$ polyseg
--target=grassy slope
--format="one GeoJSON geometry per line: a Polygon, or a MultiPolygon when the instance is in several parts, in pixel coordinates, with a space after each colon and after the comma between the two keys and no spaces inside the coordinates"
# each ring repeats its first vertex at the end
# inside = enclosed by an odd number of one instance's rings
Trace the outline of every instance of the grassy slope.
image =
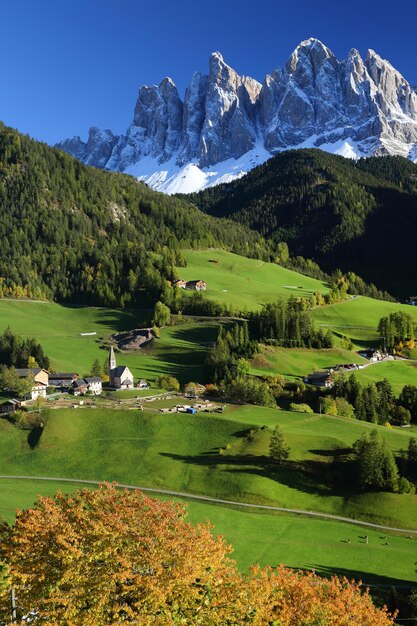
{"type": "MultiPolygon", "coordinates": [[[[260,352],[251,362],[251,373],[255,375],[282,375],[289,379],[301,379],[309,373],[339,364],[346,363],[364,364],[368,362],[355,352],[337,348],[321,350],[297,349],[287,349],[268,346],[262,346],[260,352]]],[[[406,384],[417,385],[417,360],[412,361],[393,361],[373,364],[361,370],[352,370],[356,377],[363,383],[376,382],[388,378],[397,396],[406,384]]],[[[345,375],[352,373],[347,371],[345,375]]]]}
{"type": "MultiPolygon", "coordinates": [[[[347,449],[363,432],[373,429],[372,425],[328,416],[306,415],[256,407],[233,406],[221,417],[206,416],[162,415],[136,411],[115,411],[99,409],[88,409],[51,411],[48,423],[38,447],[33,450],[27,444],[27,432],[17,430],[5,421],[0,421],[0,473],[108,480],[153,487],[161,487],[260,503],[365,517],[369,520],[408,526],[417,526],[417,496],[385,494],[360,495],[351,486],[333,484],[331,463],[338,450],[347,449]],[[273,426],[278,423],[282,426],[291,448],[290,465],[283,468],[272,468],[264,457],[268,450],[269,432],[262,429],[252,442],[245,437],[245,432],[252,424],[273,426]]],[[[397,452],[407,448],[410,433],[416,433],[414,429],[381,429],[390,447],[397,452]]]]}
{"type": "Polygon", "coordinates": [[[325,329],[329,329],[340,335],[344,335],[352,338],[353,342],[359,346],[368,345],[374,345],[379,342],[379,334],[377,330],[378,323],[381,317],[386,316],[394,312],[401,311],[412,315],[417,323],[417,308],[407,305],[376,300],[361,296],[354,300],[325,307],[318,308],[313,311],[313,316],[317,325],[325,329]]]}
{"type": "MultiPolygon", "coordinates": [[[[385,546],[386,541],[379,531],[367,530],[369,544],[365,547],[361,528],[347,524],[306,518],[294,515],[271,515],[235,510],[227,507],[187,501],[188,518],[193,524],[208,519],[215,525],[214,533],[222,535],[234,546],[233,556],[242,570],[255,563],[276,565],[282,563],[299,568],[310,568],[314,566],[318,572],[325,573],[334,572],[357,578],[361,578],[367,583],[416,582],[414,541],[402,536],[389,535],[389,546],[385,546]]],[[[59,489],[65,493],[70,492],[78,486],[58,482],[46,483],[38,481],[0,480],[0,512],[11,524],[16,508],[23,509],[32,505],[37,494],[52,495],[59,489]]]]}
{"type": "Polygon", "coordinates": [[[274,264],[247,258],[222,250],[208,250],[190,251],[186,253],[187,268],[178,268],[179,276],[186,280],[201,279],[206,281],[207,287],[206,294],[208,298],[244,309],[251,310],[259,309],[263,303],[292,295],[307,296],[315,291],[328,292],[328,287],[320,281],[302,275],[274,264]],[[219,262],[210,262],[214,260],[219,262]]]}
{"type": "Polygon", "coordinates": [[[399,394],[405,385],[417,385],[417,360],[412,361],[399,361],[379,363],[374,366],[356,372],[357,377],[361,382],[366,384],[387,378],[392,385],[395,393],[399,394]]]}
{"type": "Polygon", "coordinates": [[[302,378],[309,373],[339,364],[357,363],[358,364],[367,362],[356,353],[338,348],[321,350],[305,349],[300,348],[290,349],[268,346],[262,346],[260,351],[251,362],[251,373],[258,375],[270,375],[279,374],[289,378],[302,378]]]}
{"type": "MultiPolygon", "coordinates": [[[[87,374],[94,359],[98,358],[101,365],[107,357],[107,351],[100,348],[99,337],[107,337],[115,332],[141,326],[150,312],[137,310],[121,311],[103,308],[63,306],[59,304],[0,300],[0,333],[9,325],[13,331],[25,337],[36,337],[41,343],[51,360],[51,367],[56,370],[67,371],[74,370],[82,375],[87,374]],[[86,332],[97,332],[96,336],[79,336],[86,332]]],[[[152,381],[159,374],[168,374],[176,376],[183,382],[194,380],[205,382],[204,365],[208,345],[215,340],[217,333],[217,324],[208,322],[201,324],[193,324],[163,329],[161,333],[161,339],[152,347],[137,353],[117,355],[118,363],[127,365],[132,371],[136,379],[143,377],[152,381]]]]}

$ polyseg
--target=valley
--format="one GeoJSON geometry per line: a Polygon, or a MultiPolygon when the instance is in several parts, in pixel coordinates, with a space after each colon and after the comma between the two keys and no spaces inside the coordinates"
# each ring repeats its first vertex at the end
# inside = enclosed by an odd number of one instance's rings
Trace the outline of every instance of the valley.
{"type": "MultiPolygon", "coordinates": [[[[28,433],[0,419],[0,476],[38,476],[107,481],[170,490],[242,502],[314,511],[405,529],[417,529],[415,513],[416,494],[362,493],[343,479],[343,463],[349,463],[351,446],[361,435],[375,430],[375,425],[337,416],[312,414],[229,402],[221,415],[160,414],[160,408],[176,405],[179,399],[146,401],[146,397],[164,392],[155,383],[160,376],[174,376],[183,384],[192,381],[208,383],[207,357],[221,326],[230,327],[234,318],[172,316],[172,325],[160,330],[160,337],[143,349],[118,355],[134,374],[149,381],[150,390],[108,392],[109,401],[99,397],[78,408],[54,408],[54,401],[43,409],[46,425],[34,449],[28,443],[28,433]],[[277,423],[281,426],[291,451],[289,460],[283,469],[275,468],[267,458],[270,433],[277,423]],[[145,410],[139,412],[137,397],[145,410]]],[[[346,522],[305,518],[293,514],[253,511],[185,499],[193,523],[208,517],[233,545],[239,566],[245,569],[254,559],[263,563],[283,560],[293,567],[314,567],[319,572],[341,571],[384,585],[391,580],[416,581],[414,569],[415,552],[409,537],[387,531],[367,530],[372,548],[372,559],[363,555],[362,529],[346,522]],[[388,532],[389,546],[380,538],[388,532]]],[[[108,338],[114,333],[148,324],[152,311],[148,309],[113,309],[40,302],[0,300],[0,333],[9,325],[22,337],[36,336],[50,357],[52,369],[78,372],[84,376],[94,359],[106,360],[108,338]]],[[[376,329],[380,316],[399,310],[407,311],[417,320],[416,308],[359,296],[341,303],[319,306],[311,311],[314,321],[332,332],[336,346],[328,349],[286,348],[261,344],[250,363],[251,376],[279,376],[299,384],[306,374],[342,363],[362,365],[367,361],[354,351],[375,344],[379,338],[376,329]],[[353,340],[353,351],[342,347],[342,336],[353,340]]],[[[328,293],[329,285],[276,265],[242,257],[219,249],[186,252],[187,267],[178,268],[184,280],[203,279],[208,283],[204,296],[241,312],[260,309],[266,301],[309,296],[317,291],[328,293]]],[[[15,507],[30,505],[37,493],[53,493],[55,489],[72,490],[77,484],[0,478],[0,513],[11,521],[15,507]]],[[[389,380],[397,396],[404,385],[416,383],[416,360],[377,363],[354,373],[361,382],[389,380]]],[[[408,429],[376,427],[395,455],[407,448],[410,437],[417,435],[415,424],[408,429]]]]}
{"type": "Polygon", "coordinates": [[[248,7],[212,0],[211,4],[161,2],[154,6],[137,3],[34,3],[19,0],[4,7],[1,46],[5,63],[0,138],[0,626],[109,626],[135,624],[142,626],[392,626],[417,622],[417,84],[410,46],[417,10],[368,6],[264,3],[248,7]]]}

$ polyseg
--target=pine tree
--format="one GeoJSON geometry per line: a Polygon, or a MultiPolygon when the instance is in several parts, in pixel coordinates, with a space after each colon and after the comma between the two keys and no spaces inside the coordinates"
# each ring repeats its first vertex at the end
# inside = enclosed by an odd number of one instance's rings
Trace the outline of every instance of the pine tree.
{"type": "Polygon", "coordinates": [[[93,362],[90,370],[91,376],[96,377],[101,377],[102,371],[98,358],[96,358],[93,362]]]}
{"type": "Polygon", "coordinates": [[[280,464],[288,458],[290,452],[290,448],[287,444],[285,437],[279,425],[276,425],[271,435],[270,442],[269,451],[269,455],[276,463],[280,464]]]}

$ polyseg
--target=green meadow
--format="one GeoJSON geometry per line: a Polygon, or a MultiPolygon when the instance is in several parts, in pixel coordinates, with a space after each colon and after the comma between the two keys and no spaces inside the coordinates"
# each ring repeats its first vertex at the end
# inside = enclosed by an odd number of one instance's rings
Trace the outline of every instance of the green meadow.
{"type": "MultiPolygon", "coordinates": [[[[0,475],[44,476],[107,481],[207,495],[231,500],[326,512],[383,524],[413,528],[417,527],[417,496],[381,493],[361,494],[344,481],[337,484],[332,476],[334,462],[343,458],[348,448],[362,433],[374,428],[370,424],[327,416],[298,414],[260,407],[232,405],[221,415],[162,415],[145,411],[88,409],[49,411],[45,428],[39,440],[29,431],[19,430],[4,420],[0,420],[0,475]],[[272,467],[266,458],[270,432],[262,426],[273,427],[277,422],[281,425],[292,450],[288,464],[285,468],[272,467]],[[255,426],[262,427],[254,433],[248,433],[255,426]]],[[[246,511],[238,508],[186,500],[191,523],[208,520],[215,524],[215,533],[224,535],[233,546],[238,564],[243,569],[256,562],[315,569],[325,574],[335,572],[371,582],[416,581],[415,567],[417,539],[330,520],[309,518],[301,515],[246,511]],[[366,533],[370,539],[367,546],[363,540],[366,533]]],[[[81,485],[65,483],[0,479],[0,513],[11,522],[16,508],[29,507],[38,493],[51,495],[59,489],[67,493],[81,485]]],[[[407,447],[409,437],[416,430],[388,429],[377,427],[395,452],[407,447]]]]}
{"type": "MultiPolygon", "coordinates": [[[[289,349],[270,346],[262,346],[259,352],[251,361],[250,374],[263,376],[281,375],[288,379],[301,380],[310,373],[340,364],[352,364],[362,365],[368,362],[355,352],[337,348],[320,350],[296,348],[289,349]]],[[[352,373],[364,384],[380,381],[386,378],[390,381],[394,391],[398,396],[405,385],[417,385],[417,360],[396,360],[372,364],[363,369],[346,370],[344,375],[348,376],[352,373]]]]}
{"type": "MultiPolygon", "coordinates": [[[[213,533],[224,537],[233,547],[232,557],[243,571],[255,563],[276,565],[283,564],[296,568],[313,569],[325,575],[336,573],[375,584],[416,584],[415,567],[417,540],[393,533],[386,534],[373,529],[365,529],[348,523],[317,519],[291,514],[270,514],[246,511],[221,505],[215,505],[183,499],[182,503],[186,506],[189,521],[194,524],[208,520],[214,525],[213,533]],[[364,533],[368,535],[368,545],[364,543],[364,533]]],[[[67,494],[86,485],[27,480],[0,479],[0,513],[9,523],[13,522],[16,509],[22,510],[31,506],[38,495],[53,495],[59,490],[67,494]]]]}
{"type": "Polygon", "coordinates": [[[367,361],[354,352],[339,348],[325,349],[321,350],[315,349],[293,348],[289,349],[263,345],[258,354],[251,360],[251,373],[255,375],[274,375],[278,374],[290,379],[301,379],[306,375],[315,371],[334,366],[337,364],[365,364],[367,361]]]}
{"type": "MultiPolygon", "coordinates": [[[[103,308],[70,306],[50,303],[0,300],[0,333],[9,325],[15,333],[25,337],[34,337],[41,343],[51,360],[51,369],[58,371],[75,371],[82,375],[87,374],[94,359],[98,358],[103,365],[108,353],[101,345],[101,341],[116,332],[143,326],[151,312],[142,310],[129,310],[123,311],[103,308]],[[97,334],[82,336],[82,333],[93,333],[97,334]]],[[[188,324],[162,329],[160,338],[152,345],[136,353],[122,354],[117,355],[118,362],[129,367],[136,378],[144,378],[152,381],[161,374],[175,375],[183,384],[192,380],[205,382],[205,361],[208,348],[217,336],[218,323],[209,321],[196,324],[188,324]]]]}
{"type": "Polygon", "coordinates": [[[359,347],[379,345],[381,341],[377,329],[380,318],[400,310],[411,315],[417,323],[417,307],[402,304],[387,302],[360,296],[354,299],[338,304],[317,308],[312,313],[317,326],[325,330],[329,329],[339,336],[345,336],[351,338],[354,344],[359,347]]]}
{"type": "Polygon", "coordinates": [[[207,290],[205,294],[208,298],[237,307],[242,310],[257,310],[266,302],[273,301],[283,297],[288,298],[292,295],[307,297],[316,291],[327,292],[329,288],[325,283],[305,276],[277,265],[259,260],[246,258],[223,250],[212,249],[189,251],[185,253],[187,268],[177,268],[180,278],[186,280],[201,279],[207,283],[207,290]]]}
{"type": "MultiPolygon", "coordinates": [[[[340,418],[282,411],[260,407],[232,405],[222,415],[198,414],[194,416],[181,414],[160,414],[154,411],[91,409],[87,408],[50,410],[47,416],[47,425],[38,441],[35,433],[19,430],[4,420],[0,420],[0,474],[117,481],[121,483],[168,489],[254,503],[318,511],[359,518],[393,526],[417,527],[417,495],[361,494],[352,484],[350,473],[343,473],[351,446],[362,434],[375,428],[371,424],[340,418]],[[277,467],[268,462],[269,428],[278,424],[282,427],[291,449],[290,459],[285,466],[277,467]],[[255,425],[260,427],[255,433],[249,432],[255,425]]],[[[408,446],[409,438],[417,429],[388,429],[379,427],[388,445],[397,453],[408,446]]]]}
{"type": "Polygon", "coordinates": [[[365,384],[378,381],[385,378],[389,380],[395,393],[399,394],[405,385],[417,385],[417,360],[398,360],[378,363],[365,369],[355,372],[359,381],[365,384]]]}

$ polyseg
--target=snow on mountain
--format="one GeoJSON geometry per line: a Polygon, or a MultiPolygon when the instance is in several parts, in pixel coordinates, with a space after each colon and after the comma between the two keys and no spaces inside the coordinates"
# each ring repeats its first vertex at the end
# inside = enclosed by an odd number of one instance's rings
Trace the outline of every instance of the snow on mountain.
{"type": "Polygon", "coordinates": [[[159,85],[140,87],[132,122],[125,135],[116,136],[109,130],[90,129],[87,143],[76,137],[63,141],[58,146],[87,164],[134,175],[156,189],[168,193],[188,193],[238,178],[280,151],[296,148],[314,147],[350,158],[366,157],[371,155],[398,154],[417,161],[417,93],[390,63],[370,49],[364,58],[353,48],[345,60],[339,61],[325,45],[313,37],[300,43],[291,55],[285,67],[276,69],[265,77],[262,85],[253,78],[238,75],[226,62],[218,51],[210,55],[209,74],[195,73],[186,91],[183,103],[171,78],[164,78],[159,85]]]}

